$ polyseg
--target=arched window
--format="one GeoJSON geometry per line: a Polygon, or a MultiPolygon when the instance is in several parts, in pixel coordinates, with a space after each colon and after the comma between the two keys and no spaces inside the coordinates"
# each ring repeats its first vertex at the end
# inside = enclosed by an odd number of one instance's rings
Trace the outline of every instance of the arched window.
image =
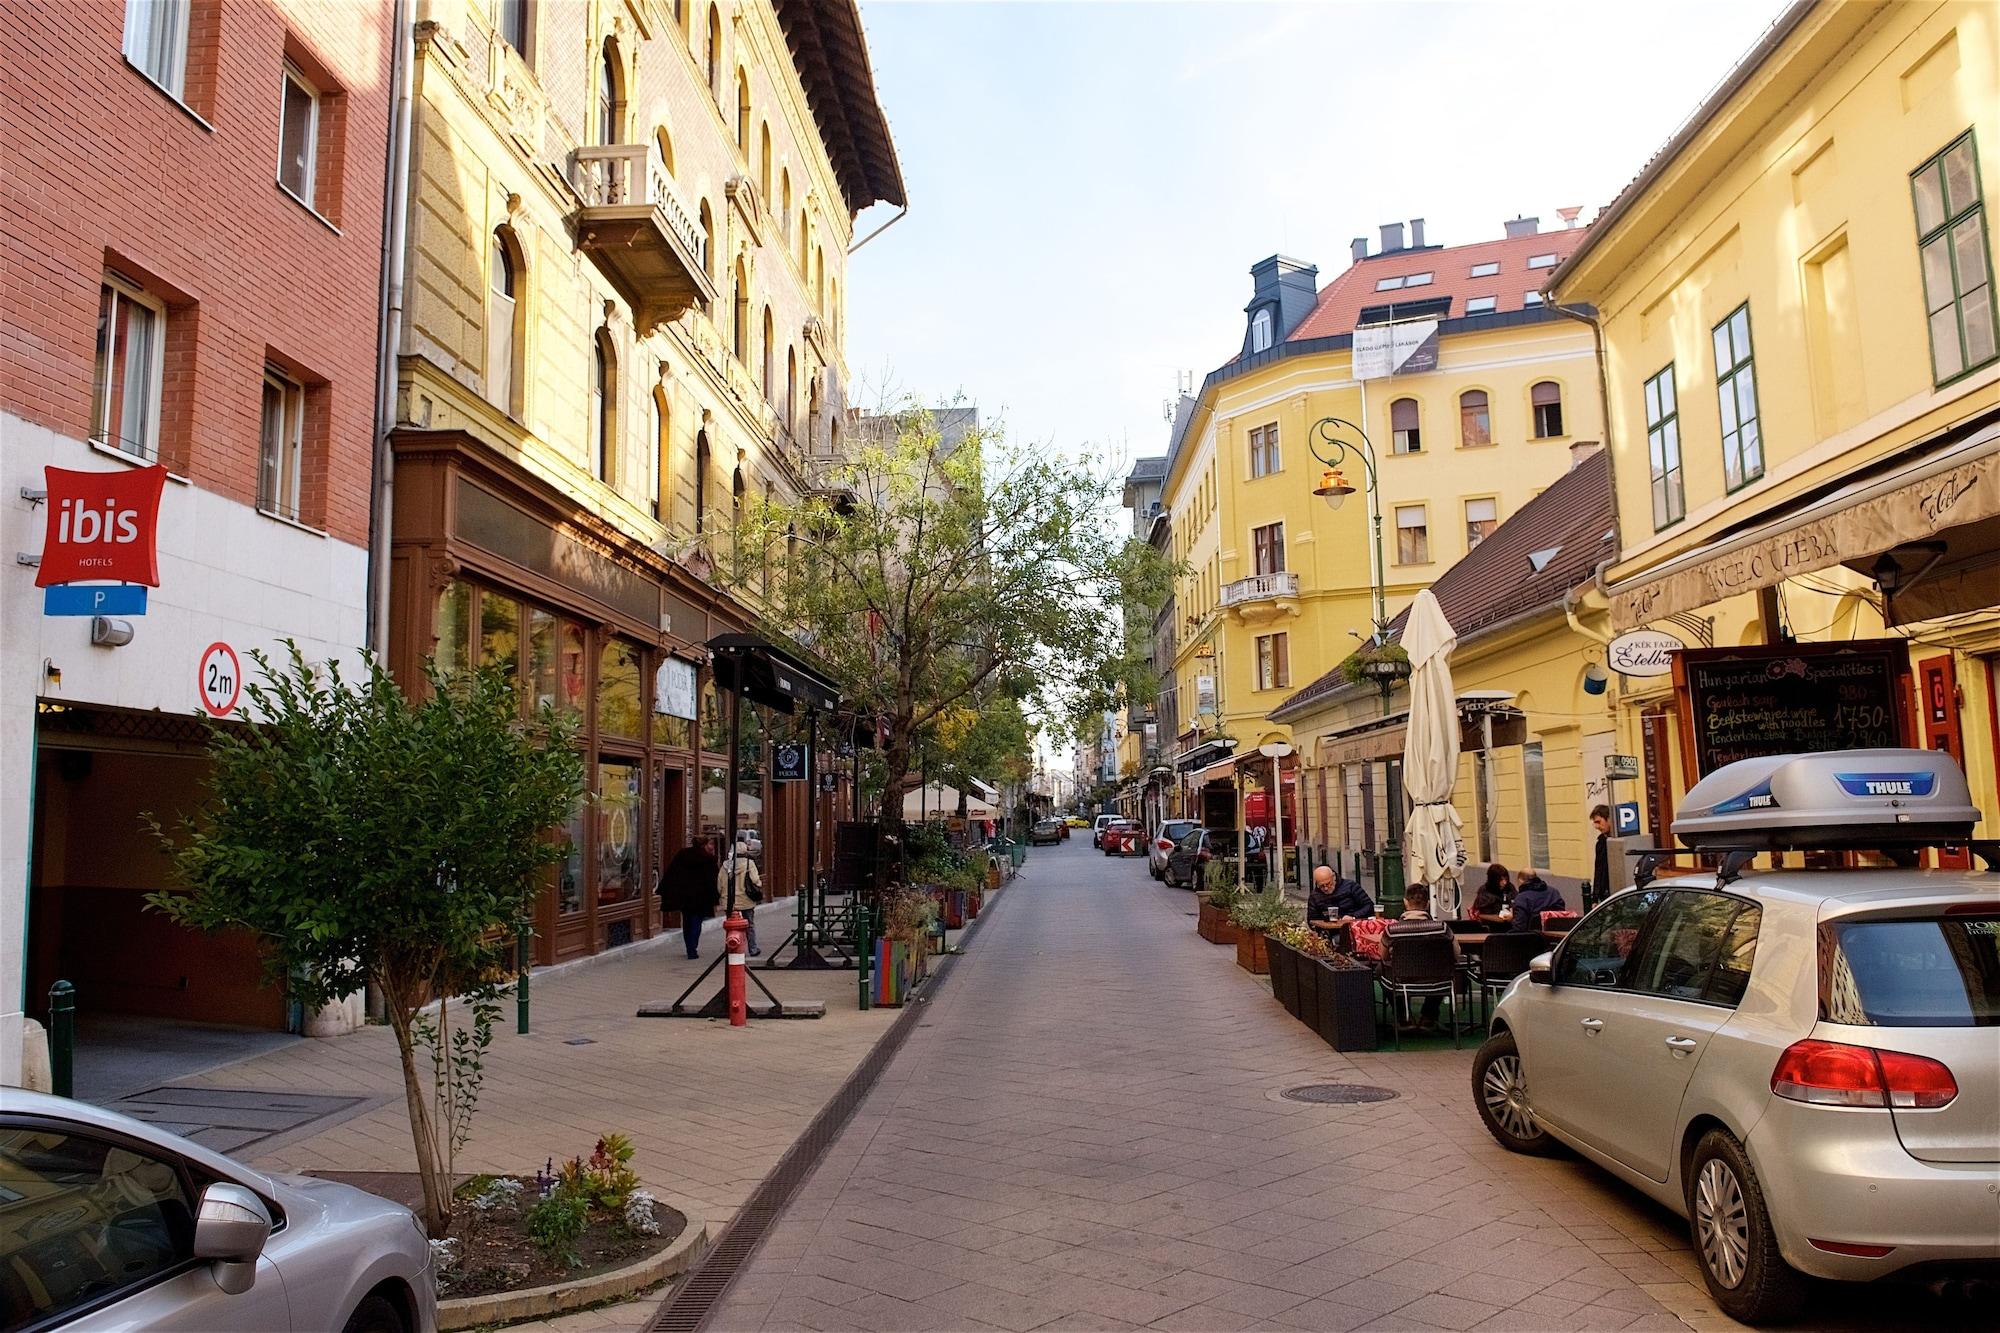
{"type": "Polygon", "coordinates": [[[740,541],[746,486],[742,467],[738,465],[734,470],[732,484],[731,545],[732,566],[740,561],[740,541]]]}
{"type": "Polygon", "coordinates": [[[608,483],[612,480],[611,461],[616,451],[616,403],[617,399],[616,356],[608,330],[600,329],[595,337],[589,389],[589,454],[592,473],[598,480],[608,483]]]}
{"type": "Polygon", "coordinates": [[[749,314],[749,298],[747,276],[743,262],[739,259],[734,268],[732,303],[732,349],[735,357],[747,366],[748,362],[749,314]]]}
{"type": "Polygon", "coordinates": [[[796,348],[788,345],[786,355],[786,379],[783,415],[787,431],[795,435],[797,431],[796,410],[797,364],[796,348]]]}
{"type": "Polygon", "coordinates": [[[809,224],[805,208],[802,206],[799,211],[797,239],[798,243],[798,262],[802,280],[808,271],[809,224]]]}
{"type": "Polygon", "coordinates": [[[780,195],[778,217],[786,239],[790,240],[792,204],[792,186],[788,168],[781,168],[780,181],[780,195]]]}
{"type": "Polygon", "coordinates": [[[1492,443],[1488,394],[1481,390],[1468,390],[1461,394],[1459,400],[1461,419],[1461,447],[1485,446],[1492,443]]]}
{"type": "Polygon", "coordinates": [[[711,3],[707,17],[707,34],[704,55],[704,61],[707,86],[713,98],[720,102],[721,93],[720,89],[722,26],[718,8],[711,3]]]}
{"type": "Polygon", "coordinates": [[[670,446],[670,421],[669,408],[664,387],[656,387],[650,398],[650,423],[647,470],[649,503],[653,517],[658,521],[666,515],[666,508],[663,492],[663,478],[665,474],[665,462],[670,446]]]}
{"type": "Polygon", "coordinates": [[[711,449],[707,432],[703,430],[697,434],[695,457],[694,493],[694,521],[696,534],[703,533],[705,526],[706,498],[711,449]]]}
{"type": "Polygon", "coordinates": [[[1273,331],[1271,310],[1267,307],[1258,310],[1253,316],[1251,326],[1251,351],[1255,353],[1269,349],[1273,341],[1273,331]]]}
{"type": "Polygon", "coordinates": [[[1535,438],[1555,438],[1565,434],[1560,386],[1555,381],[1541,381],[1531,387],[1531,400],[1535,438]]]}
{"type": "Polygon", "coordinates": [[[624,106],[623,82],[616,39],[606,39],[599,62],[596,101],[596,122],[597,142],[602,145],[614,145],[622,142],[622,126],[624,106]]]}
{"type": "Polygon", "coordinates": [[[768,123],[759,126],[759,188],[763,207],[769,208],[773,198],[773,164],[772,141],[768,123]]]}
{"type": "Polygon", "coordinates": [[[675,170],[673,146],[667,128],[663,125],[656,130],[655,141],[661,165],[668,175],[673,175],[675,170]]]}
{"type": "Polygon", "coordinates": [[[701,235],[701,250],[700,261],[711,282],[716,278],[715,263],[714,226],[712,213],[708,201],[704,199],[699,206],[699,224],[701,235]]]}
{"type": "Polygon", "coordinates": [[[808,404],[806,425],[808,449],[814,454],[818,455],[818,444],[820,409],[820,395],[819,378],[814,374],[810,379],[808,389],[808,404]]]}
{"type": "Polygon", "coordinates": [[[824,258],[822,249],[815,247],[814,258],[815,288],[816,309],[823,321],[826,316],[826,298],[824,258]]]}
{"type": "Polygon", "coordinates": [[[494,7],[495,26],[502,40],[514,49],[525,60],[528,54],[530,24],[528,10],[529,0],[498,0],[494,7]]]}
{"type": "Polygon", "coordinates": [[[761,348],[761,387],[767,402],[775,405],[775,339],[773,318],[768,304],[763,311],[761,348]]]}
{"type": "Polygon", "coordinates": [[[1392,454],[1412,454],[1421,452],[1420,419],[1418,402],[1411,398],[1402,398],[1391,402],[1392,454]]]}
{"type": "Polygon", "coordinates": [[[496,228],[491,239],[490,268],[490,301],[487,328],[486,398],[503,412],[518,416],[519,403],[516,394],[521,385],[522,337],[525,322],[520,305],[521,272],[510,228],[496,228]]]}
{"type": "Polygon", "coordinates": [[[750,131],[751,105],[749,80],[746,71],[739,65],[736,76],[737,102],[736,137],[737,146],[747,161],[751,150],[750,131]]]}

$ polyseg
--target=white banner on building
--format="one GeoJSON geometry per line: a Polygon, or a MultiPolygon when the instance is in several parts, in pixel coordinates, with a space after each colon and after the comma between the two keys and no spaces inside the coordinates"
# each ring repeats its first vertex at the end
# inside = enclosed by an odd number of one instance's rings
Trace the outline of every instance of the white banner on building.
{"type": "Polygon", "coordinates": [[[1215,678],[1210,675],[1196,676],[1196,690],[1197,712],[1201,714],[1213,714],[1217,708],[1215,678]]]}
{"type": "Polygon", "coordinates": [[[669,656],[661,664],[656,674],[654,711],[659,714],[693,720],[696,715],[697,673],[694,665],[682,659],[669,656]]]}
{"type": "Polygon", "coordinates": [[[1357,381],[1437,370],[1439,322],[1435,320],[1412,320],[1398,323],[1360,326],[1352,334],[1352,374],[1357,381]]]}

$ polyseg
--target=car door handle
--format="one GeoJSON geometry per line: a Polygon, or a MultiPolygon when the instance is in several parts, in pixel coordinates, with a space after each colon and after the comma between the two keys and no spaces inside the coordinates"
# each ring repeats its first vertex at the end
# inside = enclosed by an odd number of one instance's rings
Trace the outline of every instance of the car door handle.
{"type": "Polygon", "coordinates": [[[1594,1035],[1604,1027],[1603,1020],[1595,1018],[1586,1018],[1581,1020],[1581,1026],[1589,1033],[1594,1035]]]}
{"type": "Polygon", "coordinates": [[[1674,1051],[1677,1055],[1684,1054],[1697,1048],[1699,1044],[1698,1039],[1682,1036],[1672,1036],[1665,1039],[1665,1045],[1674,1051]]]}

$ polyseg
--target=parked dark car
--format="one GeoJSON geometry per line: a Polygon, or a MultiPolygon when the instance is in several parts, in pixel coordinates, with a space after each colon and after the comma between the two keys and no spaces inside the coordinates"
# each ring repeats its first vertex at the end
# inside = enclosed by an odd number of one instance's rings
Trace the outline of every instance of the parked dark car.
{"type": "Polygon", "coordinates": [[[1168,819],[1163,821],[1147,840],[1149,869],[1155,879],[1163,879],[1168,858],[1182,836],[1197,826],[1197,821],[1189,819],[1168,819]]]}
{"type": "Polygon", "coordinates": [[[1030,845],[1056,845],[1064,838],[1065,832],[1062,820],[1044,818],[1035,822],[1030,831],[1029,839],[1030,845]]]}
{"type": "Polygon", "coordinates": [[[1199,889],[1203,875],[1203,868],[1213,857],[1213,842],[1210,830],[1196,826],[1181,836],[1168,856],[1163,874],[1163,881],[1171,887],[1199,889]]]}

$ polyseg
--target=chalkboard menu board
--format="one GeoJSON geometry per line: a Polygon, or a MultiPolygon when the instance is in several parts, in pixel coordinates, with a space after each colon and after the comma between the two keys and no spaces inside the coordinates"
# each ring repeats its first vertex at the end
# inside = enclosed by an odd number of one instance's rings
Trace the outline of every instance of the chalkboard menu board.
{"type": "Polygon", "coordinates": [[[1907,743],[1903,682],[1908,672],[1908,646],[1902,640],[1872,640],[1841,644],[1785,645],[1686,650],[1675,654],[1674,681],[1684,700],[1697,776],[1738,760],[1777,754],[1898,746],[1907,743]]]}

